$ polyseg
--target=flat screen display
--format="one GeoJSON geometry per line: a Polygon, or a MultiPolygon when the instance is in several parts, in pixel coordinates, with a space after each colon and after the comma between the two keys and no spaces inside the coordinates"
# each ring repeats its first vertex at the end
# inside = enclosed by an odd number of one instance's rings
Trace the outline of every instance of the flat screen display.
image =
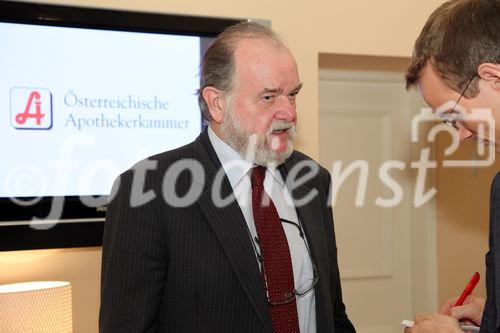
{"type": "Polygon", "coordinates": [[[101,245],[106,202],[115,178],[138,161],[152,155],[187,144],[196,138],[204,126],[197,102],[200,59],[215,37],[227,27],[243,20],[87,8],[7,1],[0,2],[0,250],[93,246],[101,245]]]}

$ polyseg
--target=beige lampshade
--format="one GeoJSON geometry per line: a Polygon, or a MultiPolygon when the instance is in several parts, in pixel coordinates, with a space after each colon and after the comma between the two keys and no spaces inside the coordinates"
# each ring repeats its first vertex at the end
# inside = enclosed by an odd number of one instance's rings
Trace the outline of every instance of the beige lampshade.
{"type": "Polygon", "coordinates": [[[63,333],[72,332],[72,307],[71,286],[69,282],[49,281],[41,281],[39,282],[30,282],[0,285],[0,332],[5,333],[63,333]]]}

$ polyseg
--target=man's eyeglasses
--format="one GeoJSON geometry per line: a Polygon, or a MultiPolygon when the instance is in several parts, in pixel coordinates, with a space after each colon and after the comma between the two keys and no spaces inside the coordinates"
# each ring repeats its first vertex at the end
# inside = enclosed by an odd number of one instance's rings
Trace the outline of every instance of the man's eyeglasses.
{"type": "MultiPolygon", "coordinates": [[[[313,272],[312,279],[309,279],[301,285],[289,292],[285,293],[279,297],[271,299],[267,293],[268,303],[271,305],[281,305],[286,304],[295,300],[313,291],[319,279],[319,277],[316,266],[313,261],[309,247],[305,239],[303,230],[300,224],[284,219],[280,218],[280,222],[291,224],[295,226],[299,230],[299,235],[304,242],[309,257],[311,261],[313,272]]],[[[255,236],[253,244],[256,255],[258,260],[263,267],[265,265],[260,249],[260,243],[259,239],[255,236]],[[259,247],[259,251],[255,245],[256,243],[259,247]]],[[[263,268],[261,271],[264,272],[263,268]]]]}
{"type": "Polygon", "coordinates": [[[444,113],[440,115],[442,119],[443,123],[457,130],[459,129],[458,122],[462,120],[458,112],[455,111],[455,110],[459,103],[462,98],[466,92],[468,88],[473,81],[477,74],[474,74],[469,80],[460,95],[458,99],[451,110],[448,112],[444,113]]]}

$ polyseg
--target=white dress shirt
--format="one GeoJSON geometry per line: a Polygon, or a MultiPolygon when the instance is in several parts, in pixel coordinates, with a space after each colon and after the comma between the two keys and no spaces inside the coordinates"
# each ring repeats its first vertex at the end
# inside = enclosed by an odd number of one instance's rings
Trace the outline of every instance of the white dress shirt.
{"type": "MultiPolygon", "coordinates": [[[[243,159],[239,153],[219,138],[209,126],[208,135],[211,143],[222,165],[232,187],[235,196],[243,214],[253,241],[257,235],[253,217],[251,184],[249,172],[253,164],[243,159]]],[[[290,250],[294,278],[295,288],[301,290],[301,286],[306,286],[306,288],[312,284],[313,276],[312,264],[304,241],[300,236],[298,227],[287,223],[282,223],[290,250]]],[[[279,170],[267,168],[264,184],[264,188],[272,200],[277,210],[279,217],[299,224],[298,217],[290,195],[281,176],[279,170]]],[[[316,332],[316,320],[315,297],[314,290],[297,299],[297,305],[300,333],[316,332]]]]}

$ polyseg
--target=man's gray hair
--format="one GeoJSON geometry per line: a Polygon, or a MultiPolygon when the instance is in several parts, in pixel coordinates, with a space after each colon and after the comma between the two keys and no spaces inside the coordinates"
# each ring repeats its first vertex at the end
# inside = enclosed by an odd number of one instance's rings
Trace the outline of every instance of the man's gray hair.
{"type": "Polygon", "coordinates": [[[235,68],[235,62],[234,55],[238,42],[244,39],[262,39],[269,40],[283,46],[284,45],[278,34],[268,27],[254,22],[243,22],[229,27],[222,32],[208,49],[205,54],[201,65],[200,82],[200,87],[198,91],[198,103],[203,116],[206,121],[211,121],[211,117],[208,106],[202,95],[204,88],[210,86],[225,92],[230,92],[233,87],[233,80],[235,68]]]}

